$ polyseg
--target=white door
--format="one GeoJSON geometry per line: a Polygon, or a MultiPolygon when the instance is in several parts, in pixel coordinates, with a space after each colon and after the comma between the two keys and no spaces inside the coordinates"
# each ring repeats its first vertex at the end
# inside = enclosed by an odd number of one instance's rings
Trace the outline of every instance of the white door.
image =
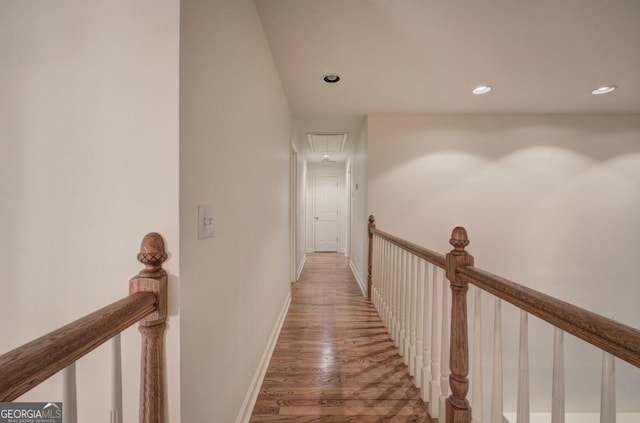
{"type": "Polygon", "coordinates": [[[315,176],[314,181],[314,247],[315,251],[328,252],[338,251],[338,176],[315,176]]]}

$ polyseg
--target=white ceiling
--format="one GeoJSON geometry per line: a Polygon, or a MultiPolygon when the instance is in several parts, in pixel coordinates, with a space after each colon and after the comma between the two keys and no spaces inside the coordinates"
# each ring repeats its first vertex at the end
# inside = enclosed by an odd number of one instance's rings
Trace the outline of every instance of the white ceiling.
{"type": "Polygon", "coordinates": [[[347,150],[367,114],[384,113],[640,113],[640,0],[438,0],[255,0],[302,141],[308,132],[349,132],[347,150]],[[591,90],[606,83],[618,85],[619,89],[609,95],[593,96],[591,90]],[[471,88],[482,84],[494,86],[491,93],[481,96],[471,95],[471,88]],[[343,78],[338,84],[326,84],[321,78],[328,73],[337,73],[343,78]]]}

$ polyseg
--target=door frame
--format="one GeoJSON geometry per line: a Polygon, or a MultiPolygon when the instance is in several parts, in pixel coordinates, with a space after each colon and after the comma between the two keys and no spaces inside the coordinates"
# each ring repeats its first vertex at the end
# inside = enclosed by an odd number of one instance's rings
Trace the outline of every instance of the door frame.
{"type": "Polygon", "coordinates": [[[290,137],[290,151],[289,198],[290,202],[289,207],[289,222],[290,226],[289,230],[290,238],[290,280],[292,283],[297,281],[297,216],[298,168],[298,152],[293,137],[290,137]]]}

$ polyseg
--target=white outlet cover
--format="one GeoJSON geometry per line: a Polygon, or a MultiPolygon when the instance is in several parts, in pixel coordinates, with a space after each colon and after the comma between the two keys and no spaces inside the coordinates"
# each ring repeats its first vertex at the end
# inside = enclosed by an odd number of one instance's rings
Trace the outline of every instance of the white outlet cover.
{"type": "Polygon", "coordinates": [[[213,204],[198,204],[198,239],[204,239],[209,238],[214,236],[214,227],[213,204]]]}

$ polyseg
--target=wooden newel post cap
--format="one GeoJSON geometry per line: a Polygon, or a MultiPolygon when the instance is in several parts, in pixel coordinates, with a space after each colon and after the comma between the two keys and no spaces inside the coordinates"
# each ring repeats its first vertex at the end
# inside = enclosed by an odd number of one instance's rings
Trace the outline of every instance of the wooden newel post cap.
{"type": "Polygon", "coordinates": [[[370,215],[368,219],[368,220],[370,224],[374,224],[375,223],[375,219],[374,215],[370,215]]]}
{"type": "Polygon", "coordinates": [[[474,258],[464,248],[469,245],[469,241],[465,227],[457,227],[453,229],[449,242],[455,248],[446,255],[446,276],[453,284],[456,283],[456,268],[463,266],[473,266],[474,262],[474,258]]]}
{"type": "Polygon", "coordinates": [[[465,247],[469,245],[469,240],[466,231],[464,227],[457,227],[453,229],[450,241],[449,242],[454,248],[453,253],[465,253],[466,255],[465,247]]]}
{"type": "Polygon", "coordinates": [[[137,256],[137,260],[141,263],[145,265],[145,269],[140,273],[152,274],[162,270],[162,265],[168,257],[166,252],[163,237],[158,233],[153,232],[146,235],[143,239],[141,244],[140,251],[137,256]]]}
{"type": "Polygon", "coordinates": [[[160,324],[164,324],[167,314],[167,273],[161,266],[168,258],[163,237],[158,233],[153,232],[148,234],[143,238],[137,258],[140,263],[144,264],[145,268],[130,280],[130,294],[142,292],[149,292],[154,293],[157,297],[156,311],[144,317],[140,323],[141,327],[154,326],[160,324]]]}

